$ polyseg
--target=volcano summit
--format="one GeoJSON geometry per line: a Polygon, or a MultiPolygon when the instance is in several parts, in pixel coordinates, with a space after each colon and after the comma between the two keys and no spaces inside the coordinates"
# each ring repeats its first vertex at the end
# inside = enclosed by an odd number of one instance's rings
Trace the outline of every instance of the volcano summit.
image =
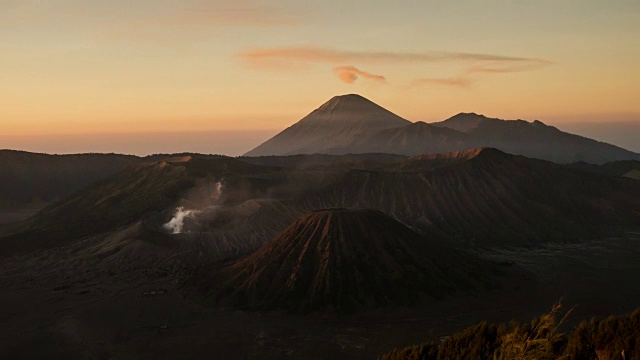
{"type": "Polygon", "coordinates": [[[393,305],[410,305],[423,298],[439,299],[460,292],[467,292],[489,282],[487,264],[441,245],[438,238],[425,238],[399,222],[376,210],[327,209],[310,212],[298,220],[252,255],[220,270],[212,282],[213,290],[208,294],[213,301],[223,306],[234,306],[256,310],[282,309],[297,312],[332,309],[338,312],[349,312],[364,308],[375,308],[393,305]]]}
{"type": "Polygon", "coordinates": [[[302,154],[325,153],[327,148],[337,148],[346,146],[353,141],[354,136],[369,130],[376,130],[392,128],[411,124],[412,123],[387,110],[359,95],[351,94],[334,97],[315,110],[298,122],[284,130],[271,139],[244,155],[249,156],[282,155],[302,154]]]}

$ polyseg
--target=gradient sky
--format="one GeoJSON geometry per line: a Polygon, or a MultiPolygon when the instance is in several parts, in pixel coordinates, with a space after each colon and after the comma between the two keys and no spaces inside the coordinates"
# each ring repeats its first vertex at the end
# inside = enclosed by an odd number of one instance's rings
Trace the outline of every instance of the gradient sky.
{"type": "Polygon", "coordinates": [[[49,0],[0,0],[0,147],[59,153],[94,151],[108,151],[140,154],[185,151],[239,155],[296,121],[336,94],[358,93],[412,121],[439,121],[461,112],[473,112],[506,119],[538,119],[554,126],[640,151],[640,60],[640,1],[546,0],[530,1],[342,1],[162,0],[49,0]]]}

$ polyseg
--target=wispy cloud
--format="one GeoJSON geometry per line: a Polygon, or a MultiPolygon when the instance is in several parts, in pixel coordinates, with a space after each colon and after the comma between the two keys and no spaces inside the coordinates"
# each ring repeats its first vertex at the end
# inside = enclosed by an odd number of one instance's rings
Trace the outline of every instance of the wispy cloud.
{"type": "Polygon", "coordinates": [[[425,78],[414,80],[411,84],[415,86],[418,85],[439,85],[461,87],[468,87],[472,84],[472,79],[467,76],[456,76],[458,77],[438,78],[425,78]]]}
{"type": "Polygon", "coordinates": [[[385,76],[377,75],[363,71],[353,66],[336,66],[333,70],[335,74],[339,79],[348,84],[354,84],[356,80],[360,77],[373,80],[380,82],[385,82],[385,76]]]}
{"type": "Polygon", "coordinates": [[[508,73],[529,71],[534,70],[553,64],[553,62],[540,60],[530,61],[518,63],[498,63],[492,62],[475,66],[469,67],[465,72],[469,74],[478,73],[491,73],[495,74],[500,73],[508,73]]]}
{"type": "Polygon", "coordinates": [[[298,61],[331,63],[342,62],[381,63],[416,62],[478,62],[482,61],[520,63],[550,63],[547,61],[538,59],[485,54],[457,52],[439,52],[413,53],[391,52],[381,52],[338,50],[313,47],[283,47],[279,48],[273,48],[255,49],[242,52],[238,55],[249,62],[256,64],[272,62],[289,62],[298,61]]]}
{"type": "Polygon", "coordinates": [[[415,80],[411,85],[424,85],[428,84],[461,87],[470,87],[472,83],[477,80],[476,74],[498,74],[522,72],[535,70],[553,64],[552,62],[539,60],[534,61],[512,62],[507,62],[485,61],[478,65],[469,66],[458,75],[453,77],[443,78],[423,78],[415,80]]]}
{"type": "MultiPolygon", "coordinates": [[[[436,51],[419,53],[340,50],[315,47],[278,47],[270,48],[253,49],[236,54],[250,66],[260,68],[282,69],[301,64],[325,63],[334,65],[339,63],[368,64],[436,63],[449,64],[457,64],[461,67],[460,75],[448,78],[417,78],[413,84],[433,84],[457,86],[468,86],[473,82],[474,74],[490,74],[519,72],[535,70],[554,63],[544,59],[476,53],[456,52],[442,52],[436,51]]],[[[356,80],[358,75],[364,77],[366,73],[360,73],[354,66],[352,70],[335,70],[342,68],[336,65],[333,72],[343,81],[352,83],[356,80]]],[[[375,75],[376,77],[384,79],[384,75],[375,75]]]]}

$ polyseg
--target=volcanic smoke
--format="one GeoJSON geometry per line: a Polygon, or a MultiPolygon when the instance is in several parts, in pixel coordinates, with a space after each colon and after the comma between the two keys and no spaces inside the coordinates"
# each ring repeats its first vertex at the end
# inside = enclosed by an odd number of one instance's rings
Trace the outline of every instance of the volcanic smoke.
{"type": "MultiPolygon", "coordinates": [[[[175,209],[173,218],[170,221],[163,225],[164,228],[169,231],[173,234],[178,234],[182,233],[185,219],[195,216],[203,211],[202,209],[185,209],[184,206],[179,206],[175,209]]],[[[222,194],[223,186],[223,180],[222,180],[215,183],[215,191],[211,194],[211,199],[215,202],[219,199],[222,194]]],[[[210,208],[214,206],[210,206],[206,208],[210,208]]]]}
{"type": "Polygon", "coordinates": [[[183,227],[185,218],[190,217],[198,213],[198,210],[185,210],[183,206],[180,206],[176,208],[173,218],[167,223],[163,224],[164,228],[172,232],[172,234],[181,234],[183,227]]]}

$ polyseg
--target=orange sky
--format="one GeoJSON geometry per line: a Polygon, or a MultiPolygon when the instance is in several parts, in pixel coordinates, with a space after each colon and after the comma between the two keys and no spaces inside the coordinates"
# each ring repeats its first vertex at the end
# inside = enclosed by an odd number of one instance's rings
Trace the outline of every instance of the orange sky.
{"type": "Polygon", "coordinates": [[[538,119],[561,128],[584,130],[579,124],[601,123],[626,124],[622,132],[603,140],[626,143],[630,132],[640,138],[640,68],[640,3],[636,1],[544,1],[511,3],[466,1],[396,1],[392,2],[344,1],[173,0],[105,1],[61,0],[47,4],[36,0],[4,0],[0,14],[0,146],[51,152],[102,151],[145,153],[180,149],[194,151],[189,141],[169,146],[164,134],[188,132],[218,134],[235,137],[234,147],[212,145],[207,152],[206,140],[196,147],[202,152],[242,153],[264,137],[295,122],[334,95],[356,92],[411,120],[438,121],[460,112],[475,112],[502,118],[538,119]],[[143,133],[150,139],[144,149],[128,146],[124,139],[143,133]],[[99,147],[78,140],[85,136],[103,139],[99,147]],[[60,146],[68,142],[72,135],[77,146],[60,146]]]}

